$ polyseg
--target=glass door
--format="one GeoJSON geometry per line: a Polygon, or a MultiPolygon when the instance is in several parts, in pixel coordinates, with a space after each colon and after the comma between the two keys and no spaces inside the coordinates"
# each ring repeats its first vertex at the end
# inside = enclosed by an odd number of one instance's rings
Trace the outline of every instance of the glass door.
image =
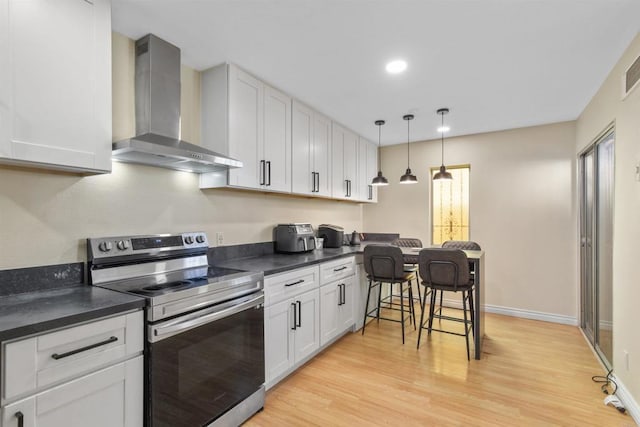
{"type": "Polygon", "coordinates": [[[614,174],[614,133],[612,129],[607,132],[591,147],[582,154],[580,159],[581,203],[580,227],[581,235],[581,326],[606,366],[611,367],[612,357],[612,296],[613,206],[614,174]]]}

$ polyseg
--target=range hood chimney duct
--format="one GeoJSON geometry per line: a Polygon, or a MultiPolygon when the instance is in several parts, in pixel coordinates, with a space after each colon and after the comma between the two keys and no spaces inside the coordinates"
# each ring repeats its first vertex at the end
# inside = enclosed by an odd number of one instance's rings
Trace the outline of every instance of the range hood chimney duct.
{"type": "Polygon", "coordinates": [[[152,34],[148,34],[135,42],[135,96],[136,136],[113,144],[112,158],[117,161],[142,164],[198,173],[218,172],[237,167],[242,167],[242,162],[179,139],[180,133],[180,49],[152,34]]]}

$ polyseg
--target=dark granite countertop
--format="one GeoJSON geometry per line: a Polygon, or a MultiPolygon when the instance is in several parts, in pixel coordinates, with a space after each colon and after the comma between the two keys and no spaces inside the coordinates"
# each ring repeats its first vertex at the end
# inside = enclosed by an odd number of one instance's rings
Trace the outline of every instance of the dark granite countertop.
{"type": "Polygon", "coordinates": [[[325,248],[304,253],[296,254],[287,254],[277,253],[245,258],[240,258],[217,262],[214,264],[217,266],[255,272],[263,271],[265,276],[312,265],[356,254],[362,253],[364,245],[357,246],[343,246],[339,248],[325,248]]]}
{"type": "Polygon", "coordinates": [[[0,297],[0,341],[4,341],[72,325],[76,323],[87,321],[135,309],[143,308],[145,304],[145,299],[134,296],[89,285],[80,285],[60,289],[30,292],[4,296],[0,297]]]}

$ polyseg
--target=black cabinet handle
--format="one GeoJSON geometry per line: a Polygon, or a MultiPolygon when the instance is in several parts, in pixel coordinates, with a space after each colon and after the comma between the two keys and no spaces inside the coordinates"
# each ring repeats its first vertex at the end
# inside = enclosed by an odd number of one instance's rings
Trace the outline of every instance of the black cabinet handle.
{"type": "Polygon", "coordinates": [[[346,303],[346,284],[343,283],[342,286],[342,305],[345,305],[346,303]]]}
{"type": "Polygon", "coordinates": [[[345,266],[335,269],[332,270],[335,272],[336,272],[344,270],[348,268],[347,266],[345,266]]]}
{"type": "Polygon", "coordinates": [[[15,413],[15,417],[17,418],[17,427],[24,427],[24,416],[22,412],[20,411],[19,411],[15,413]]]}
{"type": "Polygon", "coordinates": [[[320,182],[320,177],[319,179],[320,173],[318,172],[316,172],[316,181],[317,179],[316,188],[316,192],[319,192],[320,182]]]}
{"type": "Polygon", "coordinates": [[[298,320],[296,326],[297,327],[301,327],[301,301],[297,300],[296,303],[298,307],[297,311],[298,313],[298,320]]]}
{"type": "Polygon", "coordinates": [[[372,185],[368,185],[369,193],[368,200],[372,200],[373,196],[373,189],[372,185]]]}
{"type": "Polygon", "coordinates": [[[343,305],[342,298],[342,284],[338,284],[338,293],[339,291],[338,298],[338,306],[339,306],[343,305]]]}
{"type": "Polygon", "coordinates": [[[261,178],[260,185],[265,185],[265,171],[266,169],[264,160],[261,160],[260,163],[260,172],[261,178]]]}
{"type": "Polygon", "coordinates": [[[304,279],[300,279],[300,280],[290,283],[283,285],[286,287],[288,287],[296,285],[304,282],[305,281],[304,279]]]}
{"type": "Polygon", "coordinates": [[[271,185],[271,161],[266,161],[266,163],[268,170],[268,180],[266,185],[269,186],[271,185]]]}
{"type": "Polygon", "coordinates": [[[297,318],[296,313],[297,309],[296,304],[292,302],[291,305],[292,307],[293,305],[293,325],[291,328],[291,330],[296,330],[297,322],[297,318]]]}
{"type": "Polygon", "coordinates": [[[351,195],[351,180],[348,180],[348,193],[347,197],[351,197],[352,193],[351,195]]]}
{"type": "Polygon", "coordinates": [[[110,338],[101,342],[93,344],[74,350],[61,354],[55,353],[50,356],[54,359],[57,360],[64,358],[95,348],[115,342],[119,339],[115,336],[111,336],[110,338]]]}
{"type": "Polygon", "coordinates": [[[315,182],[316,184],[315,176],[315,172],[312,172],[312,189],[311,191],[312,193],[315,192],[315,182]]]}

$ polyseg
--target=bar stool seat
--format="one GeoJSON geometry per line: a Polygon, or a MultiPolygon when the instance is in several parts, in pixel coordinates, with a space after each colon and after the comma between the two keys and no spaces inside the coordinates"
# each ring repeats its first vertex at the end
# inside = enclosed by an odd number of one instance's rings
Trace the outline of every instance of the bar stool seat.
{"type": "Polygon", "coordinates": [[[402,342],[405,343],[405,323],[408,318],[416,330],[416,318],[413,303],[412,280],[418,281],[416,271],[405,271],[402,250],[397,246],[369,244],[364,248],[364,265],[369,283],[363,321],[362,334],[364,334],[368,317],[375,318],[379,321],[384,320],[402,323],[402,342]],[[397,319],[381,316],[381,309],[401,311],[401,318],[397,319]],[[376,308],[369,310],[369,304],[372,292],[376,287],[378,291],[376,308]],[[389,285],[389,294],[383,298],[383,284],[389,285]],[[394,285],[400,286],[399,292],[394,293],[394,285]],[[408,296],[405,303],[405,291],[408,296]],[[408,316],[405,316],[405,311],[408,311],[408,316]],[[395,301],[399,296],[400,302],[395,301]]]}

